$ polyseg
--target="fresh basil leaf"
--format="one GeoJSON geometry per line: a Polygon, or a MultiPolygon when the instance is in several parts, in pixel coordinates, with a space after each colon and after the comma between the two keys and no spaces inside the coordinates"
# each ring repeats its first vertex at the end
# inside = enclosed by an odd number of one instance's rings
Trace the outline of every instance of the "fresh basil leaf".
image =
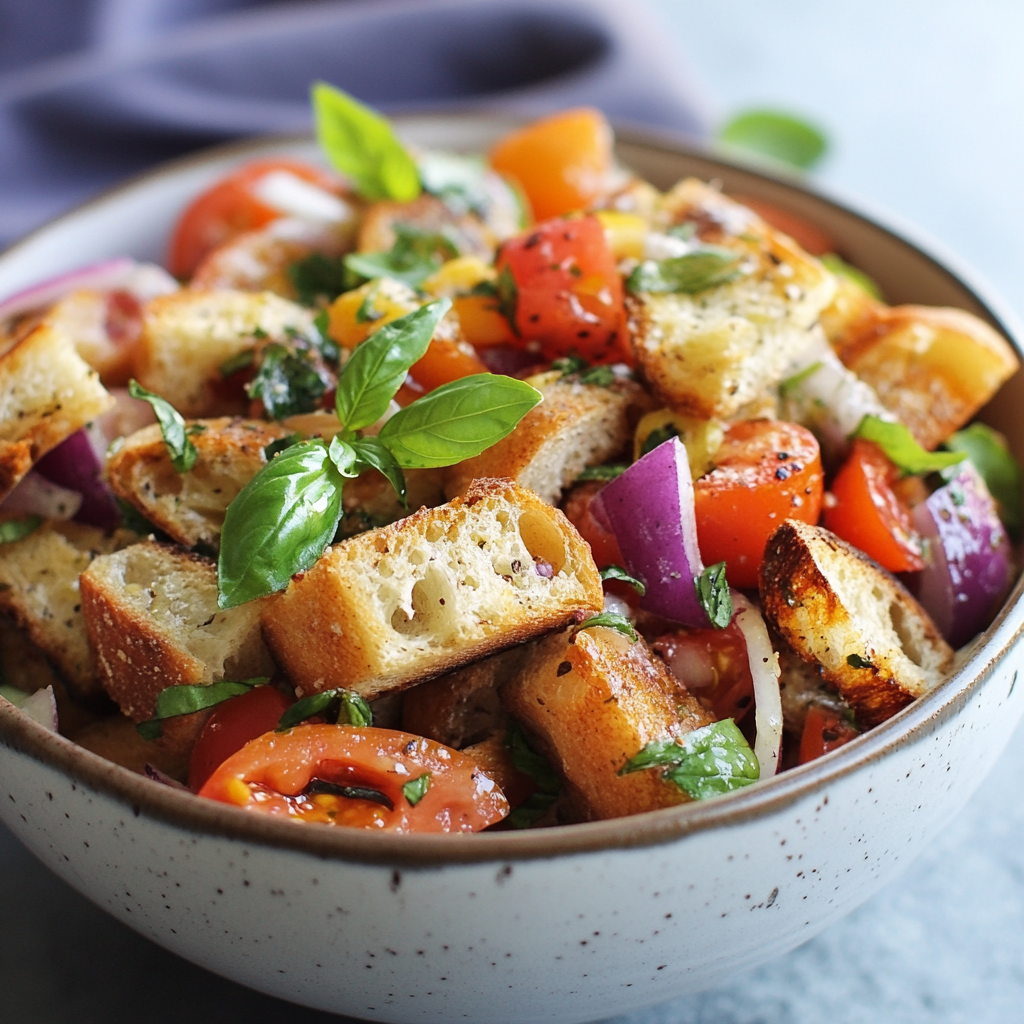
{"type": "Polygon", "coordinates": [[[323,304],[329,304],[342,293],[354,287],[355,283],[347,271],[343,257],[329,257],[319,253],[314,253],[290,265],[286,271],[296,291],[298,301],[305,306],[313,307],[323,304]]]}
{"type": "Polygon", "coordinates": [[[401,281],[413,288],[417,287],[429,276],[437,270],[446,259],[454,258],[459,255],[458,246],[448,234],[421,230],[411,225],[399,223],[394,226],[396,239],[391,249],[385,252],[352,253],[345,257],[345,267],[349,272],[362,278],[373,279],[387,277],[401,281]]]}
{"type": "Polygon", "coordinates": [[[577,482],[588,481],[610,481],[615,479],[624,473],[628,466],[624,464],[606,464],[604,465],[594,466],[585,468],[576,479],[577,482]]]}
{"type": "Polygon", "coordinates": [[[328,448],[329,457],[341,475],[347,478],[353,478],[359,475],[360,470],[357,465],[358,457],[354,448],[348,441],[343,440],[339,434],[332,438],[328,448]]]}
{"type": "Polygon", "coordinates": [[[509,726],[503,744],[509,752],[514,768],[531,779],[542,793],[557,797],[562,787],[562,780],[545,757],[535,752],[529,744],[518,723],[512,722],[509,726]]]}
{"type": "Polygon", "coordinates": [[[378,471],[387,478],[397,493],[404,507],[408,507],[405,476],[401,468],[392,453],[375,437],[365,437],[349,442],[356,454],[360,469],[368,467],[378,471]]]}
{"type": "Polygon", "coordinates": [[[283,437],[279,438],[272,441],[264,447],[264,456],[267,462],[271,461],[275,455],[293,446],[302,440],[302,435],[296,432],[283,437]]]}
{"type": "Polygon", "coordinates": [[[690,253],[657,261],[645,260],[634,269],[626,281],[627,290],[633,293],[676,293],[695,294],[710,288],[730,282],[740,275],[738,267],[742,255],[729,249],[709,245],[690,253]]]}
{"type": "Polygon", "coordinates": [[[178,473],[185,473],[191,470],[197,460],[198,452],[186,432],[185,420],[169,402],[144,388],[133,379],[129,383],[129,393],[132,398],[147,401],[153,409],[159,423],[164,442],[173,466],[178,473]]]}
{"type": "Polygon", "coordinates": [[[0,544],[13,543],[21,540],[30,535],[38,529],[42,522],[42,518],[37,515],[30,515],[20,518],[0,521],[0,544]]]}
{"type": "Polygon", "coordinates": [[[869,669],[873,667],[871,661],[856,653],[851,653],[846,659],[848,665],[856,669],[869,669]]]}
{"type": "Polygon", "coordinates": [[[576,631],[599,626],[614,629],[624,634],[634,643],[638,641],[639,637],[630,621],[618,613],[608,612],[603,612],[587,619],[577,627],[576,631]]]}
{"type": "Polygon", "coordinates": [[[518,304],[518,287],[510,266],[506,264],[499,273],[495,282],[498,312],[505,317],[515,335],[519,337],[520,333],[516,320],[518,304]]]}
{"type": "Polygon", "coordinates": [[[255,349],[251,348],[247,348],[242,350],[226,360],[219,366],[219,372],[221,377],[225,379],[253,365],[256,354],[255,349]]]}
{"type": "Polygon", "coordinates": [[[334,167],[350,178],[359,195],[372,201],[390,199],[405,202],[415,199],[421,192],[420,176],[415,162],[396,136],[389,121],[384,117],[344,92],[324,82],[316,82],[312,88],[312,99],[318,139],[321,147],[334,167]]]}
{"type": "Polygon", "coordinates": [[[640,450],[640,456],[645,455],[672,438],[680,436],[678,428],[674,424],[670,423],[662,427],[654,429],[648,434],[643,443],[640,450]]]}
{"type": "Polygon", "coordinates": [[[713,628],[722,629],[728,626],[733,617],[733,605],[726,577],[726,563],[723,561],[704,569],[705,570],[693,580],[698,599],[706,613],[713,628]]]}
{"type": "Polygon", "coordinates": [[[551,369],[559,371],[563,379],[570,376],[577,376],[579,383],[607,387],[616,380],[615,373],[609,366],[592,366],[584,359],[575,355],[571,355],[554,360],[551,365],[551,369]]]}
{"type": "Polygon", "coordinates": [[[498,290],[495,281],[489,280],[482,280],[478,282],[469,290],[468,295],[496,299],[498,298],[498,290]]]}
{"type": "Polygon", "coordinates": [[[473,212],[484,215],[491,202],[486,186],[487,164],[481,157],[471,156],[438,151],[428,151],[419,158],[418,163],[420,178],[424,190],[438,197],[457,215],[473,212]]]}
{"type": "Polygon", "coordinates": [[[778,385],[778,390],[781,397],[785,398],[821,369],[823,365],[822,361],[817,361],[791,376],[780,381],[778,385]]]}
{"type": "Polygon", "coordinates": [[[410,805],[415,806],[419,803],[426,794],[429,788],[430,782],[430,772],[427,772],[422,775],[404,784],[402,788],[403,794],[410,805]]]}
{"type": "Polygon", "coordinates": [[[271,419],[280,420],[295,415],[312,412],[318,408],[328,385],[304,351],[293,352],[284,345],[273,343],[263,349],[259,367],[253,379],[245,388],[250,398],[262,400],[266,413],[271,419]]]}
{"type": "Polygon", "coordinates": [[[387,411],[390,402],[405,380],[409,367],[425,354],[438,323],[451,307],[451,301],[444,297],[386,324],[355,348],[339,375],[336,394],[337,415],[348,433],[373,424],[387,411]]]}
{"type": "Polygon", "coordinates": [[[853,436],[876,443],[893,464],[905,475],[917,475],[938,471],[963,461],[967,454],[963,452],[929,452],[920,446],[907,427],[900,423],[890,422],[873,415],[865,415],[853,436]]]}
{"type": "Polygon", "coordinates": [[[292,446],[278,455],[256,474],[229,505],[224,522],[218,568],[219,608],[227,609],[286,588],[293,574],[307,570],[317,561],[334,535],[340,518],[343,479],[329,458],[325,442],[317,439],[292,446]]]}
{"type": "Polygon", "coordinates": [[[778,111],[760,109],[742,112],[731,119],[719,130],[718,139],[725,144],[782,162],[800,170],[808,170],[819,162],[828,149],[828,140],[820,129],[792,115],[778,111]]]}
{"type": "Polygon", "coordinates": [[[256,687],[269,683],[269,677],[260,677],[242,681],[220,681],[205,685],[178,685],[165,688],[158,696],[153,719],[137,724],[137,731],[147,740],[159,738],[162,734],[161,720],[190,714],[213,707],[248,692],[256,687]]]}
{"type": "Polygon", "coordinates": [[[878,300],[882,300],[883,296],[879,285],[867,274],[848,263],[835,253],[828,253],[819,257],[821,262],[836,276],[848,279],[872,297],[878,300]]]}
{"type": "Polygon", "coordinates": [[[612,580],[617,580],[628,584],[635,589],[639,596],[644,596],[646,591],[645,585],[639,580],[629,574],[619,566],[611,565],[600,571],[600,576],[603,581],[612,580]]]}
{"type": "Polygon", "coordinates": [[[1019,540],[1024,514],[1022,503],[1022,475],[1020,467],[1010,451],[1004,437],[983,423],[974,423],[955,433],[943,445],[951,451],[965,453],[982,477],[998,508],[999,514],[1011,537],[1019,540]]]}
{"type": "Polygon", "coordinates": [[[340,347],[329,334],[330,316],[327,309],[321,309],[314,319],[314,323],[317,333],[316,345],[325,361],[337,366],[341,358],[341,351],[340,347]]]}
{"type": "Polygon", "coordinates": [[[543,399],[541,393],[524,382],[508,377],[486,373],[468,376],[441,386],[400,411],[385,423],[377,438],[391,451],[399,465],[405,468],[433,468],[451,465],[476,456],[509,434],[526,414],[543,399]]]}
{"type": "Polygon", "coordinates": [[[279,720],[276,731],[281,732],[288,730],[313,717],[318,716],[323,718],[330,724],[346,724],[358,727],[367,727],[372,725],[373,717],[369,704],[359,695],[353,691],[341,688],[336,688],[313,694],[303,698],[286,710],[279,720]]]}
{"type": "Polygon", "coordinates": [[[747,742],[732,719],[725,719],[688,733],[678,739],[661,739],[649,744],[620,769],[620,775],[651,768],[665,768],[664,779],[678,786],[693,799],[700,800],[732,791],[758,781],[760,774],[759,764],[747,742]]]}

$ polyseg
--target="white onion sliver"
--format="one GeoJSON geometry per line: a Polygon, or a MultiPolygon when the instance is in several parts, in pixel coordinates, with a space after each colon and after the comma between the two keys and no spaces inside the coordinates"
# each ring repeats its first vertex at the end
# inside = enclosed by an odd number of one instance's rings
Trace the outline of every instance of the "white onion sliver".
{"type": "Polygon", "coordinates": [[[20,706],[20,710],[45,728],[55,733],[58,732],[58,712],[53,687],[49,686],[44,689],[38,690],[26,699],[20,706]]]}
{"type": "Polygon", "coordinates": [[[54,484],[35,471],[30,471],[10,493],[0,506],[5,514],[30,515],[38,515],[46,519],[69,520],[77,514],[83,502],[83,497],[79,492],[54,484]]]}
{"type": "Polygon", "coordinates": [[[736,614],[734,620],[744,637],[754,690],[756,735],[754,749],[760,768],[761,779],[773,776],[778,771],[781,748],[783,721],[779,681],[780,673],[778,658],[771,645],[766,627],[758,609],[737,591],[732,590],[731,594],[736,614]]]}
{"type": "Polygon", "coordinates": [[[258,198],[281,213],[309,221],[328,223],[344,223],[352,218],[352,209],[337,196],[287,171],[279,170],[264,175],[256,184],[254,191],[258,198]]]}

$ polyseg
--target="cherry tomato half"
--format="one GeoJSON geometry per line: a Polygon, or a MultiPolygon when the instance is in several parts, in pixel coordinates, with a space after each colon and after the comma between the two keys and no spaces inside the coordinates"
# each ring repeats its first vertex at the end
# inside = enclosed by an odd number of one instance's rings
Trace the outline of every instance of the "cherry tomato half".
{"type": "Polygon", "coordinates": [[[708,566],[725,560],[728,581],[733,587],[755,589],[758,584],[758,573],[768,538],[787,517],[814,524],[818,521],[823,495],[823,477],[818,443],[809,429],[783,421],[751,420],[730,425],[715,456],[715,468],[694,483],[698,542],[703,560],[708,566]]]}
{"type": "Polygon", "coordinates": [[[823,518],[825,527],[866,554],[891,572],[917,571],[924,567],[920,539],[913,527],[910,513],[894,490],[900,472],[876,444],[859,438],[854,441],[851,454],[838,472],[831,486],[831,503],[826,505],[823,518]]]}
{"type": "Polygon", "coordinates": [[[499,786],[468,757],[429,739],[398,731],[335,725],[302,725],[283,733],[270,732],[252,741],[221,765],[201,789],[199,795],[257,812],[285,817],[291,820],[400,832],[476,832],[506,817],[509,805],[499,786]]]}
{"type": "Polygon", "coordinates": [[[808,709],[801,738],[799,757],[799,763],[803,764],[813,760],[847,743],[859,735],[859,731],[835,712],[819,705],[813,705],[808,709]]]}
{"type": "Polygon", "coordinates": [[[621,361],[626,358],[625,323],[622,282],[600,221],[592,215],[578,218],[550,220],[536,225],[533,229],[502,244],[496,263],[501,291],[503,274],[511,274],[515,284],[514,326],[523,342],[538,341],[546,360],[577,353],[593,363],[621,361]]]}
{"type": "Polygon", "coordinates": [[[220,181],[193,201],[180,216],[172,235],[168,256],[168,268],[173,275],[183,278],[191,276],[207,253],[242,233],[261,227],[282,216],[282,212],[259,198],[256,191],[259,182],[269,174],[278,171],[288,172],[305,181],[331,192],[338,192],[338,180],[325,171],[298,161],[283,159],[259,160],[245,165],[220,181]]]}
{"type": "Polygon", "coordinates": [[[287,695],[272,685],[264,685],[224,702],[216,707],[204,727],[193,749],[190,761],[188,783],[191,790],[198,791],[218,767],[250,741],[275,728],[282,714],[295,702],[295,698],[287,695]]]}

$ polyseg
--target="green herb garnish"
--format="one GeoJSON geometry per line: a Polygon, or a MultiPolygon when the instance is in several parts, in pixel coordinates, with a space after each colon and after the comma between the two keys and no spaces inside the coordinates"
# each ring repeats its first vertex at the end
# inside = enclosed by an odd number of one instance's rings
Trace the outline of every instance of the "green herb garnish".
{"type": "Polygon", "coordinates": [[[983,423],[974,423],[955,433],[943,445],[951,451],[965,453],[982,477],[990,493],[997,504],[999,514],[1007,530],[1015,540],[1020,538],[1024,510],[1022,506],[1022,476],[1020,467],[1010,451],[1004,437],[983,423]]]}
{"type": "Polygon", "coordinates": [[[313,717],[318,716],[324,718],[328,724],[346,724],[358,727],[372,727],[373,716],[369,704],[359,695],[353,691],[341,688],[337,688],[310,695],[301,699],[284,712],[279,721],[275,731],[280,732],[288,730],[313,717]]]}
{"type": "Polygon", "coordinates": [[[173,466],[178,473],[186,473],[192,469],[198,457],[198,452],[188,435],[184,419],[171,404],[161,397],[145,389],[133,379],[129,383],[129,393],[132,398],[147,401],[152,407],[159,423],[164,442],[173,466]]]}
{"type": "Polygon", "coordinates": [[[614,629],[628,637],[632,643],[638,642],[639,637],[631,622],[620,614],[611,612],[602,612],[587,619],[577,627],[577,631],[595,627],[602,627],[614,629]]]}
{"type": "Polygon", "coordinates": [[[518,724],[514,722],[509,725],[504,744],[509,751],[515,769],[530,778],[539,789],[512,811],[507,820],[510,826],[518,829],[531,827],[544,815],[560,794],[562,786],[561,778],[546,759],[531,748],[518,724]]]}
{"type": "Polygon", "coordinates": [[[417,287],[440,267],[445,260],[459,256],[458,247],[450,234],[424,231],[411,225],[397,223],[394,228],[396,239],[390,250],[383,252],[352,253],[344,258],[345,269],[358,278],[373,279],[386,277],[398,280],[413,288],[417,287]]]}
{"type": "Polygon", "coordinates": [[[262,350],[259,367],[253,379],[245,388],[250,398],[262,400],[265,411],[271,419],[280,420],[295,415],[312,412],[318,408],[327,388],[327,382],[304,350],[294,351],[279,343],[271,343],[262,350]]]}
{"type": "Polygon", "coordinates": [[[727,145],[770,158],[801,170],[809,169],[819,162],[827,150],[828,140],[820,129],[790,114],[777,111],[760,109],[742,112],[727,122],[718,133],[719,140],[727,145]]]}
{"type": "Polygon", "coordinates": [[[165,688],[158,696],[154,715],[151,719],[137,724],[136,729],[146,740],[154,740],[162,735],[162,721],[166,719],[191,714],[217,705],[248,692],[256,687],[269,683],[269,677],[259,677],[242,681],[221,681],[203,685],[178,685],[165,688]]]}
{"type": "Polygon", "coordinates": [[[876,443],[891,462],[906,475],[916,475],[939,471],[963,461],[966,457],[966,452],[930,452],[921,447],[907,427],[900,423],[887,421],[873,415],[866,415],[852,436],[876,443]]]}
{"type": "Polygon", "coordinates": [[[780,381],[778,385],[779,396],[786,397],[821,369],[823,365],[822,361],[817,361],[791,376],[780,381]]]}
{"type": "Polygon", "coordinates": [[[759,780],[760,766],[746,740],[732,719],[726,719],[690,732],[679,738],[652,741],[619,770],[620,776],[647,769],[664,769],[663,778],[677,786],[696,801],[732,791],[759,780]]]}
{"type": "Polygon", "coordinates": [[[494,284],[496,291],[498,312],[506,319],[515,335],[519,337],[520,333],[516,320],[518,304],[518,287],[510,267],[506,264],[500,271],[494,284]]]}
{"type": "Polygon", "coordinates": [[[608,481],[613,480],[622,475],[629,467],[624,464],[607,464],[596,466],[588,467],[583,470],[576,479],[577,482],[584,481],[608,481]]]}
{"type": "Polygon", "coordinates": [[[247,348],[242,350],[224,361],[219,368],[219,372],[222,378],[227,378],[239,372],[252,366],[255,360],[255,349],[251,348],[247,348]]]}
{"type": "Polygon", "coordinates": [[[713,627],[719,629],[725,628],[731,621],[733,613],[733,605],[726,577],[726,563],[722,561],[705,569],[701,574],[693,579],[697,596],[713,627]]]}
{"type": "Polygon", "coordinates": [[[312,254],[290,265],[287,269],[288,275],[296,290],[298,302],[310,307],[329,304],[342,293],[352,288],[357,283],[347,270],[344,257],[329,257],[319,253],[312,254]]]}
{"type": "Polygon", "coordinates": [[[458,216],[472,211],[483,216],[490,205],[490,198],[486,186],[487,165],[483,158],[436,151],[429,151],[419,158],[418,165],[421,182],[424,190],[438,197],[458,216]]]}
{"type": "Polygon", "coordinates": [[[30,535],[38,529],[42,522],[42,518],[37,515],[29,515],[25,517],[0,521],[0,544],[13,543],[21,540],[30,535]]]}
{"type": "Polygon", "coordinates": [[[302,434],[295,432],[283,437],[273,440],[264,447],[264,456],[267,462],[271,461],[274,457],[278,453],[286,450],[302,440],[302,434]]]}
{"type": "Polygon", "coordinates": [[[427,772],[422,775],[404,784],[402,787],[403,794],[410,805],[415,806],[419,803],[426,794],[429,788],[430,780],[430,773],[427,772]]]}
{"type": "Polygon", "coordinates": [[[647,454],[674,437],[680,437],[678,428],[673,424],[669,423],[662,427],[654,429],[648,434],[643,443],[640,450],[641,457],[647,454]]]}
{"type": "Polygon", "coordinates": [[[674,293],[695,294],[713,287],[730,282],[741,274],[738,268],[742,255],[731,250],[716,246],[706,246],[682,256],[669,258],[658,261],[646,260],[634,269],[626,281],[626,288],[633,293],[674,293]]]}
{"type": "Polygon", "coordinates": [[[575,355],[571,355],[554,360],[551,365],[551,369],[560,372],[562,379],[575,375],[580,383],[589,385],[606,387],[613,383],[616,379],[614,371],[608,366],[593,366],[584,359],[575,355]]]}
{"type": "Polygon", "coordinates": [[[869,669],[873,668],[872,662],[858,654],[854,653],[847,656],[846,661],[849,666],[856,669],[869,669]]]}
{"type": "Polygon", "coordinates": [[[629,574],[619,566],[611,565],[600,571],[600,576],[603,581],[612,580],[617,580],[628,584],[633,587],[640,596],[644,596],[646,592],[645,585],[639,580],[629,574]]]}
{"type": "Polygon", "coordinates": [[[314,325],[317,331],[317,337],[315,341],[322,357],[328,362],[336,366],[340,363],[341,353],[340,347],[329,334],[329,325],[330,319],[328,310],[322,309],[314,319],[314,325]]]}
{"type": "Polygon", "coordinates": [[[848,263],[835,253],[827,253],[820,257],[821,261],[834,275],[848,279],[872,297],[878,300],[882,300],[883,296],[879,285],[867,274],[848,263]]]}

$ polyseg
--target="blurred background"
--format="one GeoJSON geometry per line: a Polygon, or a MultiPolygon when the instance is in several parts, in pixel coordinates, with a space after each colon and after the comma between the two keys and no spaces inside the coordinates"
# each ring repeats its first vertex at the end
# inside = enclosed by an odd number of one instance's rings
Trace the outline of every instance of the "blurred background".
{"type": "MultiPolygon", "coordinates": [[[[314,4],[252,0],[0,0],[0,247],[92,193],[166,158],[233,137],[306,129],[308,80],[320,76],[387,110],[492,107],[535,113],[581,102],[600,106],[614,119],[684,134],[710,145],[733,114],[755,106],[789,111],[824,129],[830,148],[812,175],[814,183],[925,232],[988,280],[1018,313],[1024,308],[1024,210],[1019,179],[1024,157],[1024,6],[1016,0],[860,0],[856,4],[802,0],[534,0],[354,0],[314,4]]],[[[622,1019],[615,1024],[754,1024],[758,1022],[984,1022],[1019,1018],[1024,997],[1024,815],[1016,781],[1024,776],[1021,734],[960,817],[906,873],[859,910],[788,956],[736,978],[727,986],[622,1019]]],[[[46,872],[0,827],[0,1018],[5,1022],[179,1022],[201,1013],[220,1022],[292,1021],[303,1024],[334,1019],[250,993],[175,959],[108,918],[46,872]]]]}

